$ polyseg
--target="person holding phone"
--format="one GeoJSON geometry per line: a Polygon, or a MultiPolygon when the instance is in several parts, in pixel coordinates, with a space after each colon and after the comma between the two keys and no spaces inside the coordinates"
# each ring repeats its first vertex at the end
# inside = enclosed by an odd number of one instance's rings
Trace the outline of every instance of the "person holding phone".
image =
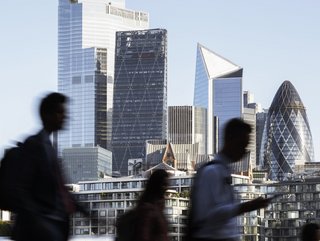
{"type": "Polygon", "coordinates": [[[187,234],[187,240],[198,241],[230,241],[239,240],[239,234],[237,231],[236,217],[241,214],[266,207],[271,201],[271,199],[261,197],[247,202],[239,203],[234,200],[234,192],[231,184],[232,180],[229,164],[240,161],[246,152],[246,148],[249,142],[249,135],[251,131],[251,126],[240,119],[232,119],[226,125],[224,133],[224,144],[222,150],[215,156],[213,161],[207,163],[197,171],[191,194],[191,204],[188,229],[187,234]]]}

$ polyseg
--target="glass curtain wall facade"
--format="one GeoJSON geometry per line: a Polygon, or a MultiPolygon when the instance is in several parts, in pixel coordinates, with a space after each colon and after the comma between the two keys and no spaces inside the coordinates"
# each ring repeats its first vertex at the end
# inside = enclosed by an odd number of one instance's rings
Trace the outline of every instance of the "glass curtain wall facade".
{"type": "Polygon", "coordinates": [[[290,81],[284,81],[278,90],[269,109],[265,127],[265,138],[262,147],[264,151],[262,156],[264,165],[269,172],[269,178],[272,180],[284,180],[294,173],[296,165],[302,165],[306,162],[310,162],[314,161],[314,154],[312,138],[305,107],[304,106],[297,91],[290,81]]]}
{"type": "Polygon", "coordinates": [[[61,156],[63,148],[76,147],[90,147],[98,145],[109,150],[111,139],[113,88],[115,35],[116,31],[123,30],[144,29],[148,28],[148,14],[146,13],[125,9],[125,0],[119,0],[115,1],[87,0],[77,1],[59,0],[58,14],[58,91],[63,93],[70,97],[69,110],[70,119],[66,126],[66,130],[58,134],[58,151],[61,156]]]}
{"type": "Polygon", "coordinates": [[[113,117],[112,142],[113,162],[113,170],[116,174],[127,175],[128,159],[139,158],[145,159],[145,152],[146,140],[155,139],[166,139],[167,123],[167,31],[163,29],[152,29],[150,30],[117,32],[116,37],[115,74],[114,94],[113,117]]]}
{"type": "Polygon", "coordinates": [[[242,114],[242,68],[236,65],[203,46],[198,44],[197,49],[196,72],[195,78],[194,101],[194,106],[202,107],[207,109],[207,121],[208,125],[207,144],[207,148],[208,154],[215,154],[215,146],[219,148],[223,145],[222,140],[223,129],[226,122],[232,118],[240,118],[242,114]],[[217,119],[218,127],[218,134],[217,136],[214,129],[216,121],[217,119]]]}
{"type": "Polygon", "coordinates": [[[262,163],[260,163],[261,158],[261,150],[263,150],[264,149],[260,147],[263,145],[264,135],[264,130],[267,117],[268,113],[268,110],[264,108],[263,112],[260,112],[256,114],[256,163],[257,161],[256,165],[260,167],[258,168],[262,167],[262,163]]]}
{"type": "Polygon", "coordinates": [[[80,181],[84,181],[95,180],[102,178],[106,175],[111,177],[112,169],[112,153],[104,148],[98,147],[82,147],[78,148],[68,148],[64,149],[62,155],[64,161],[65,159],[64,171],[68,179],[68,183],[76,183],[80,181]]]}

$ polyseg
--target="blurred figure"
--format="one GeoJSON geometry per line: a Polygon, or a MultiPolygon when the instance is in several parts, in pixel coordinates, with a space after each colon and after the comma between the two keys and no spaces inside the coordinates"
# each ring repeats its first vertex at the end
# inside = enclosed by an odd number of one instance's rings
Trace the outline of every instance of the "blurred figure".
{"type": "Polygon", "coordinates": [[[213,161],[207,163],[198,170],[191,193],[191,205],[189,217],[189,222],[186,240],[201,241],[232,241],[240,239],[237,231],[236,216],[258,209],[266,207],[271,200],[260,198],[243,203],[237,203],[234,199],[234,192],[230,182],[232,182],[231,173],[228,164],[239,161],[245,155],[247,146],[249,142],[249,135],[251,131],[251,126],[239,119],[232,119],[226,125],[224,133],[224,145],[221,151],[215,156],[213,161]]]}
{"type": "Polygon", "coordinates": [[[301,240],[304,241],[316,241],[320,240],[320,226],[318,224],[314,223],[306,223],[302,228],[301,236],[301,240]]]}
{"type": "Polygon", "coordinates": [[[19,200],[19,206],[13,232],[13,238],[18,241],[64,241],[68,240],[69,228],[69,214],[75,211],[76,204],[64,185],[60,164],[59,164],[56,151],[52,146],[50,139],[52,133],[62,129],[66,118],[65,109],[65,105],[67,97],[59,93],[51,93],[43,98],[40,105],[39,112],[42,122],[43,128],[39,133],[28,138],[23,145],[24,160],[21,166],[17,167],[17,173],[13,174],[17,177],[19,200]]]}
{"type": "Polygon", "coordinates": [[[157,170],[152,173],[147,183],[146,188],[138,202],[137,209],[139,217],[137,221],[137,241],[168,241],[167,232],[167,222],[164,214],[165,202],[165,193],[168,187],[168,180],[169,174],[164,170],[157,170]]]}
{"type": "Polygon", "coordinates": [[[117,234],[116,241],[168,241],[167,232],[167,222],[164,214],[165,200],[165,195],[168,185],[168,173],[164,170],[156,170],[151,175],[146,185],[146,188],[139,200],[137,206],[133,209],[126,212],[117,220],[117,234]]]}

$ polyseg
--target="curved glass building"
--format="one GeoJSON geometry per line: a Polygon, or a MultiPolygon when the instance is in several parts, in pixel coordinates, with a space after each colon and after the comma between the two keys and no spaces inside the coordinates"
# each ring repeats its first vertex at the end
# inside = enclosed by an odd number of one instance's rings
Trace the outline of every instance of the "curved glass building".
{"type": "Polygon", "coordinates": [[[314,161],[314,154],[312,137],[306,113],[306,110],[295,88],[290,81],[284,81],[277,92],[270,107],[265,125],[264,135],[265,139],[262,146],[263,150],[262,160],[264,165],[269,171],[269,178],[272,180],[283,180],[295,171],[295,166],[314,161]]]}

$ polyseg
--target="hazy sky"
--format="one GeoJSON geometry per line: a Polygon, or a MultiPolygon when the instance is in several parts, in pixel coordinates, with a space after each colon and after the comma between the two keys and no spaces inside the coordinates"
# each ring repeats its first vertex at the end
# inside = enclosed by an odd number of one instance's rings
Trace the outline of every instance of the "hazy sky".
{"type": "MultiPolygon", "coordinates": [[[[268,108],[278,88],[284,80],[290,80],[297,90],[306,108],[313,137],[316,159],[320,161],[320,126],[318,122],[320,118],[320,111],[318,105],[320,101],[320,73],[319,69],[320,43],[320,1],[276,0],[261,1],[251,0],[234,1],[228,0],[199,0],[195,1],[167,0],[127,0],[126,5],[131,9],[149,12],[151,28],[166,28],[168,32],[168,105],[191,105],[193,100],[193,92],[195,69],[196,46],[198,42],[244,68],[243,88],[254,93],[256,102],[261,103],[264,108],[268,108]]],[[[40,127],[36,111],[38,100],[45,92],[57,89],[57,0],[11,0],[0,2],[0,99],[0,109],[2,113],[0,120],[0,149],[10,144],[10,140],[20,140],[26,135],[40,127]]]]}

